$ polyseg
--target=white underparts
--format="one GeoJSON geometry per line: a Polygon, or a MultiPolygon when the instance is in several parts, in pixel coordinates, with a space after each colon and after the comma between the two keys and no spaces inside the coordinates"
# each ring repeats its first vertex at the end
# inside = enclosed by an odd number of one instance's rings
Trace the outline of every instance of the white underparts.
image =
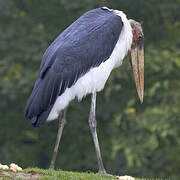
{"type": "Polygon", "coordinates": [[[123,22],[123,27],[118,41],[109,59],[102,63],[97,67],[93,68],[88,72],[77,80],[77,81],[71,88],[67,88],[63,94],[57,98],[55,103],[48,117],[47,121],[49,121],[53,120],[57,118],[61,110],[68,106],[69,102],[73,100],[76,96],[78,100],[80,100],[88,94],[101,91],[104,87],[107,80],[111,72],[114,68],[119,67],[122,63],[123,59],[126,55],[131,46],[132,40],[132,30],[129,22],[125,14],[121,11],[114,10],[113,12],[119,16],[120,16],[123,22]]]}

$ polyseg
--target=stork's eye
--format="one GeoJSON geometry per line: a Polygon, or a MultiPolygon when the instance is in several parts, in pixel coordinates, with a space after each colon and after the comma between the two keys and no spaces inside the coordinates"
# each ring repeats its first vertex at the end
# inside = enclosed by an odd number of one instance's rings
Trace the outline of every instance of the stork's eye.
{"type": "Polygon", "coordinates": [[[138,40],[140,40],[144,38],[144,36],[142,34],[138,36],[138,40]]]}

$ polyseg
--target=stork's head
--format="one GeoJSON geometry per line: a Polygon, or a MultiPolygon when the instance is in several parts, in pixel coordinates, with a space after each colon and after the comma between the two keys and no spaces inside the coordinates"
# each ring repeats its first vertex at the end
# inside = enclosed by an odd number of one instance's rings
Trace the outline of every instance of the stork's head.
{"type": "Polygon", "coordinates": [[[129,52],[129,55],[133,71],[136,87],[141,103],[143,102],[144,90],[144,50],[143,41],[144,37],[142,28],[140,23],[135,21],[131,19],[129,21],[131,25],[133,34],[133,38],[132,42],[131,49],[129,52]]]}

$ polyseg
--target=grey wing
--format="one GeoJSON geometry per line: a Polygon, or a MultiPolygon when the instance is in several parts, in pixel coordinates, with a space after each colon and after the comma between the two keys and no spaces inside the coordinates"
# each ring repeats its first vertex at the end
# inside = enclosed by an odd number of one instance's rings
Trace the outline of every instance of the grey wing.
{"type": "Polygon", "coordinates": [[[57,97],[61,95],[66,89],[68,87],[70,88],[78,79],[86,73],[93,67],[97,66],[109,58],[118,40],[123,24],[120,17],[114,14],[99,8],[91,11],[82,16],[74,23],[70,26],[70,30],[64,30],[68,33],[64,33],[63,37],[59,36],[52,44],[48,49],[50,54],[43,56],[47,58],[41,65],[39,76],[36,82],[33,90],[28,100],[25,110],[25,117],[27,117],[35,127],[43,124],[46,120],[55,102],[57,97]],[[57,43],[59,45],[57,48],[57,43]]]}

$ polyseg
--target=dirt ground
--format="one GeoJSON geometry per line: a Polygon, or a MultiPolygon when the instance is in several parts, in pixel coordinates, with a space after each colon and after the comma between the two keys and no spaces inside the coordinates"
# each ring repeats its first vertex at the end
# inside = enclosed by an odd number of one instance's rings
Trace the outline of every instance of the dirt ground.
{"type": "Polygon", "coordinates": [[[43,177],[43,174],[39,174],[33,171],[30,171],[26,173],[20,172],[15,173],[13,172],[4,171],[0,172],[0,179],[6,177],[13,178],[11,179],[21,178],[27,180],[35,180],[41,177],[42,175],[43,177]]]}

